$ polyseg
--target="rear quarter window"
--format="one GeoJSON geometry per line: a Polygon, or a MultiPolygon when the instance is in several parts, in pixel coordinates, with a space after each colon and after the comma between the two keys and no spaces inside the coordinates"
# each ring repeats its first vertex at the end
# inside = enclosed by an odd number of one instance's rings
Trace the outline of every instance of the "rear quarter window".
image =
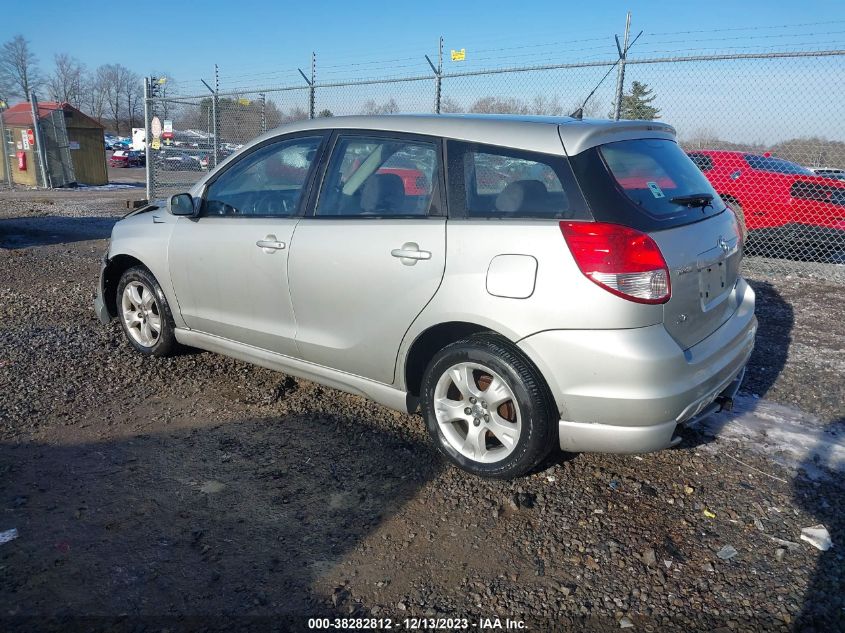
{"type": "Polygon", "coordinates": [[[566,157],[532,152],[503,147],[448,140],[447,148],[450,195],[449,199],[450,213],[457,217],[478,218],[589,219],[590,215],[566,157]]]}
{"type": "Polygon", "coordinates": [[[610,143],[587,150],[571,158],[572,166],[596,220],[622,224],[644,231],[660,230],[697,222],[722,212],[726,208],[706,177],[689,156],[674,141],[663,139],[639,139],[610,143]],[[678,199],[698,195],[712,195],[712,203],[704,207],[694,207],[678,199]]]}

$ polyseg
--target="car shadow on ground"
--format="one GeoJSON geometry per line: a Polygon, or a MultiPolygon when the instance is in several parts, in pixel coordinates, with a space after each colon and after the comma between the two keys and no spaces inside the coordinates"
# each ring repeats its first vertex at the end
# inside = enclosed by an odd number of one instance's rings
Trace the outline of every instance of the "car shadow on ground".
{"type": "MultiPolygon", "coordinates": [[[[800,467],[805,472],[793,479],[793,492],[796,506],[800,507],[828,530],[833,546],[830,550],[819,552],[818,561],[805,595],[800,615],[796,619],[794,630],[805,632],[845,631],[845,556],[842,549],[845,545],[845,518],[842,507],[831,499],[841,498],[843,483],[841,475],[820,470],[831,461],[830,443],[819,443],[800,467]]],[[[845,416],[829,422],[825,432],[842,437],[845,433],[845,416]]]]}
{"type": "MultiPolygon", "coordinates": [[[[801,611],[793,623],[793,630],[820,633],[824,631],[845,630],[845,558],[841,549],[845,541],[845,525],[842,510],[829,500],[841,496],[842,480],[833,473],[824,469],[831,461],[831,443],[822,441],[810,451],[806,460],[798,466],[798,475],[792,480],[793,494],[797,506],[812,516],[829,531],[834,547],[821,553],[805,594],[800,600],[801,611]]],[[[759,324],[755,347],[741,391],[753,394],[755,402],[764,399],[786,366],[794,323],[794,310],[769,282],[749,280],[757,295],[756,311],[759,324]]],[[[684,432],[685,441],[680,447],[687,448],[712,441],[734,417],[728,412],[708,422],[706,435],[693,429],[684,432]]],[[[818,437],[845,435],[845,416],[830,422],[818,437]]],[[[755,407],[740,409],[737,414],[753,413],[755,407]]]]}
{"type": "Polygon", "coordinates": [[[5,630],[137,630],[139,624],[162,628],[215,630],[226,621],[228,631],[255,625],[260,629],[306,629],[307,617],[346,615],[362,612],[341,586],[331,596],[317,595],[313,585],[437,475],[441,467],[428,448],[337,415],[297,414],[279,418],[269,417],[104,442],[51,445],[33,443],[0,445],[0,498],[5,506],[0,531],[16,527],[20,537],[0,546],[0,577],[0,628],[5,630]],[[207,456],[199,462],[190,455],[207,456]]]}
{"type": "Polygon", "coordinates": [[[0,219],[0,248],[16,249],[102,239],[108,238],[111,234],[112,228],[119,218],[113,217],[78,217],[56,216],[41,216],[0,219]]]}

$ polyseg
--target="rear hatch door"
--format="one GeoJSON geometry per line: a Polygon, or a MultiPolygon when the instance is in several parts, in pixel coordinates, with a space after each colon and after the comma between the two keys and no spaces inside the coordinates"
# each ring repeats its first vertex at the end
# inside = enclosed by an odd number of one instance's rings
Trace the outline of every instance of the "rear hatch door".
{"type": "Polygon", "coordinates": [[[607,143],[584,151],[570,159],[596,221],[625,225],[648,234],[659,246],[670,272],[671,298],[664,305],[664,326],[683,349],[688,349],[718,329],[737,309],[735,290],[742,254],[742,245],[735,217],[718,196],[706,178],[675,141],[664,138],[644,138],[607,143]]]}
{"type": "Polygon", "coordinates": [[[686,349],[701,341],[725,323],[736,310],[737,300],[734,291],[738,277],[741,258],[741,245],[735,229],[735,223],[730,210],[695,224],[649,233],[661,249],[670,271],[671,298],[664,306],[664,324],[667,330],[682,348],[686,349]]]}

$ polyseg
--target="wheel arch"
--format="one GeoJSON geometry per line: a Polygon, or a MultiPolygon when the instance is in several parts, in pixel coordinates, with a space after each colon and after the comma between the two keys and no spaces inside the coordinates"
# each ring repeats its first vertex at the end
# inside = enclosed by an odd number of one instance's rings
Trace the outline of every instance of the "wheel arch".
{"type": "Polygon", "coordinates": [[[419,398],[423,376],[429,363],[436,353],[447,345],[470,335],[484,332],[500,334],[490,328],[476,323],[464,321],[450,321],[431,326],[420,333],[409,347],[404,361],[403,372],[405,383],[405,390],[415,398],[419,398]]]}
{"type": "Polygon", "coordinates": [[[148,270],[149,268],[142,261],[131,255],[125,254],[118,254],[109,258],[108,263],[103,272],[102,286],[103,296],[103,300],[109,315],[113,318],[117,316],[117,288],[123,274],[129,269],[136,266],[142,266],[148,270]]]}

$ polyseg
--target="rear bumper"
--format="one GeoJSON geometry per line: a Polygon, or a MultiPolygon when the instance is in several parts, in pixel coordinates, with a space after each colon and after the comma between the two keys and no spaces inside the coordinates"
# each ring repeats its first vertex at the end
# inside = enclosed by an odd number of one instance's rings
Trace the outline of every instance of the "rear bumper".
{"type": "Polygon", "coordinates": [[[680,427],[723,410],[726,403],[731,402],[739,389],[745,374],[744,366],[725,388],[715,393],[712,398],[708,397],[696,404],[697,412],[691,417],[680,422],[672,420],[658,424],[645,426],[627,426],[576,422],[560,420],[558,424],[561,449],[577,452],[644,453],[661,450],[677,444],[682,438],[675,433],[680,427]]]}
{"type": "Polygon", "coordinates": [[[683,351],[661,325],[626,330],[546,331],[523,339],[519,345],[537,365],[545,376],[560,411],[559,440],[563,450],[626,453],[648,452],[671,446],[677,426],[714,409],[711,405],[720,396],[730,397],[737,391],[753,348],[757,325],[754,313],[754,292],[743,280],[738,286],[739,306],[730,319],[708,337],[690,349],[683,351]]]}

